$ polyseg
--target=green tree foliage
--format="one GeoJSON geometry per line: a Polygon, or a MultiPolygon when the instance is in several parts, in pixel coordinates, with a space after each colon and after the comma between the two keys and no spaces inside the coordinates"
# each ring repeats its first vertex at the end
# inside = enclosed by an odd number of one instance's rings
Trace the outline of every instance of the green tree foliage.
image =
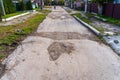
{"type": "Polygon", "coordinates": [[[1,3],[0,6],[0,21],[2,21],[2,12],[1,3]]]}
{"type": "Polygon", "coordinates": [[[20,10],[23,11],[26,9],[25,3],[22,1],[20,3],[20,10]]]}
{"type": "Polygon", "coordinates": [[[113,2],[115,0],[92,0],[92,2],[96,2],[102,4],[106,2],[113,2]]]}
{"type": "Polygon", "coordinates": [[[56,1],[52,1],[52,5],[56,5],[56,1]]]}
{"type": "Polygon", "coordinates": [[[7,14],[16,12],[16,9],[12,1],[13,0],[3,0],[4,5],[6,13],[7,14]]]}
{"type": "Polygon", "coordinates": [[[59,0],[58,4],[60,5],[64,5],[64,0],[59,0]]]}
{"type": "Polygon", "coordinates": [[[26,2],[26,10],[33,10],[31,1],[29,0],[30,1],[26,2]]]}
{"type": "Polygon", "coordinates": [[[20,3],[17,3],[16,6],[17,11],[24,11],[26,8],[26,6],[24,2],[22,1],[24,0],[21,0],[20,3]]]}
{"type": "Polygon", "coordinates": [[[44,0],[44,3],[45,5],[49,5],[51,2],[51,0],[44,0]]]}

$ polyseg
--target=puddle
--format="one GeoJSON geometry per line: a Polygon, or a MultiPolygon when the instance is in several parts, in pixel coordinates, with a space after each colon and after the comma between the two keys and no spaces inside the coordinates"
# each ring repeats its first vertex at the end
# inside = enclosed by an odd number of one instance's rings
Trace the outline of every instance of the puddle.
{"type": "Polygon", "coordinates": [[[67,41],[67,43],[59,42],[54,42],[47,48],[49,49],[47,49],[50,56],[50,60],[55,61],[56,60],[64,53],[70,54],[74,49],[73,44],[72,43],[68,43],[67,41]]]}

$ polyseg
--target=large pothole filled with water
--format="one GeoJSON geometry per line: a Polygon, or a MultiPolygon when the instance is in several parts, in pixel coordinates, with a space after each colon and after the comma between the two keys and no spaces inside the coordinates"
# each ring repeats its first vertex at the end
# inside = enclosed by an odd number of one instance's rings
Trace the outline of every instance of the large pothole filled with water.
{"type": "Polygon", "coordinates": [[[50,56],[50,60],[54,61],[58,59],[63,53],[69,54],[73,52],[71,51],[74,51],[74,47],[72,43],[66,42],[54,42],[47,48],[49,49],[47,49],[50,56]]]}

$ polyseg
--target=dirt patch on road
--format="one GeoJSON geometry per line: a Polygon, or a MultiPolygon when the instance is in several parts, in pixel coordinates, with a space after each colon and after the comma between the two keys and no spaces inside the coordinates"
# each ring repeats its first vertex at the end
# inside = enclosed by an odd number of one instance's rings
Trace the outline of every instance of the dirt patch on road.
{"type": "Polygon", "coordinates": [[[50,56],[50,60],[55,61],[53,60],[57,60],[60,56],[61,55],[64,53],[70,54],[74,49],[73,44],[71,43],[69,43],[57,42],[53,42],[48,48],[48,52],[50,56]]]}
{"type": "MultiPolygon", "coordinates": [[[[48,17],[52,19],[62,19],[60,20],[65,19],[73,18],[71,16],[67,14],[57,15],[53,14],[49,14],[48,17]]],[[[61,12],[60,11],[60,13],[61,13],[61,12]]]]}
{"type": "Polygon", "coordinates": [[[55,40],[62,40],[75,39],[87,39],[95,41],[100,41],[95,35],[87,34],[82,34],[75,32],[39,32],[41,33],[36,33],[32,35],[39,36],[52,39],[55,40]]]}

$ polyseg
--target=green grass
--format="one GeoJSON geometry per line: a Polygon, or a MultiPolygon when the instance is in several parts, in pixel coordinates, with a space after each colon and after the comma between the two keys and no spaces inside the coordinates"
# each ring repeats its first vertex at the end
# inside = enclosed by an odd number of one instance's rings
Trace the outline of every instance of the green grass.
{"type": "Polygon", "coordinates": [[[104,28],[102,27],[97,27],[92,25],[92,21],[89,19],[94,16],[93,15],[88,13],[86,13],[86,16],[89,18],[82,17],[81,14],[77,14],[79,13],[75,14],[72,14],[78,17],[80,19],[93,27],[102,33],[104,32],[104,28]]]}
{"type": "Polygon", "coordinates": [[[44,8],[52,8],[52,6],[44,6],[44,8]]]}
{"type": "Polygon", "coordinates": [[[89,13],[85,13],[85,14],[89,19],[95,16],[94,15],[94,14],[89,13]]]}
{"type": "Polygon", "coordinates": [[[34,10],[39,11],[40,9],[40,7],[36,8],[34,8],[34,10]]]}
{"type": "Polygon", "coordinates": [[[44,14],[38,14],[33,17],[29,18],[26,22],[11,26],[5,26],[0,28],[0,36],[1,34],[0,40],[0,44],[8,44],[9,45],[16,41],[21,35],[27,35],[31,33],[37,29],[35,28],[37,28],[39,23],[42,22],[46,15],[44,14]],[[24,31],[22,32],[16,32],[17,29],[24,31]]]}
{"type": "Polygon", "coordinates": [[[120,20],[118,19],[113,18],[101,15],[97,15],[101,18],[103,18],[107,20],[107,22],[120,26],[120,20]]]}
{"type": "Polygon", "coordinates": [[[78,17],[80,19],[89,24],[92,22],[88,19],[84,17],[82,17],[80,13],[76,13],[78,14],[72,14],[78,17]]]}
{"type": "Polygon", "coordinates": [[[1,59],[6,56],[4,54],[0,54],[0,59],[1,59]]]}
{"type": "Polygon", "coordinates": [[[27,19],[25,22],[21,23],[15,25],[7,26],[0,27],[0,60],[3,56],[4,57],[5,53],[4,55],[1,54],[3,54],[2,51],[5,51],[7,47],[8,46],[12,45],[12,44],[22,40],[28,35],[34,32],[37,28],[40,23],[45,19],[46,15],[47,14],[37,14],[27,19]],[[21,32],[16,31],[18,30],[21,30],[21,32]]]}
{"type": "Polygon", "coordinates": [[[18,12],[14,13],[8,14],[4,16],[1,17],[4,18],[4,19],[7,18],[14,16],[25,13],[26,12],[18,12]]]}
{"type": "Polygon", "coordinates": [[[42,13],[47,14],[51,12],[51,10],[44,9],[42,10],[39,8],[37,8],[33,9],[42,13]]]}
{"type": "Polygon", "coordinates": [[[45,13],[50,13],[52,11],[50,10],[45,10],[45,9],[40,12],[45,13]]]}

